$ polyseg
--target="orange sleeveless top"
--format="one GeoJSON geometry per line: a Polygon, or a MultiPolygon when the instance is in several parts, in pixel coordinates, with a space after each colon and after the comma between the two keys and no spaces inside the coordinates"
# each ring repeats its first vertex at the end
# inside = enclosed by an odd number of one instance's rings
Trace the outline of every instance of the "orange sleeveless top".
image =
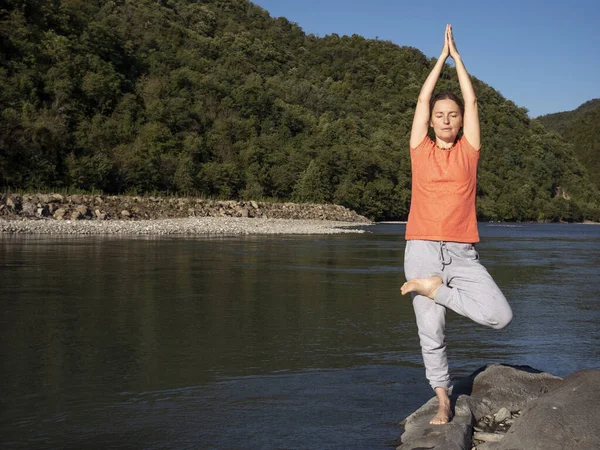
{"type": "Polygon", "coordinates": [[[480,153],[470,145],[463,135],[450,150],[440,150],[435,144],[427,135],[419,146],[411,150],[412,186],[411,203],[406,232],[406,240],[430,240],[469,243],[479,242],[475,205],[477,168],[480,153]]]}

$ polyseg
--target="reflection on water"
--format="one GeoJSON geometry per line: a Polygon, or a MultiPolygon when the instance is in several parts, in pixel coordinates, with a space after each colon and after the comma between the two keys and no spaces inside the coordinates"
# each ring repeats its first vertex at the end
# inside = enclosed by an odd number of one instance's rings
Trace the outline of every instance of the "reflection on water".
{"type": "MultiPolygon", "coordinates": [[[[2,259],[0,353],[3,363],[0,446],[12,448],[80,448],[90,442],[109,447],[178,448],[390,448],[402,430],[396,424],[431,395],[424,376],[410,299],[399,296],[404,245],[402,225],[377,225],[364,235],[328,236],[206,238],[2,237],[2,259]]],[[[510,327],[502,331],[488,330],[450,312],[447,328],[451,369],[454,376],[467,374],[484,364],[496,362],[531,365],[561,376],[600,362],[598,297],[593,287],[600,284],[600,226],[575,225],[488,225],[481,226],[482,243],[478,245],[482,259],[510,301],[516,316],[510,327]]]]}

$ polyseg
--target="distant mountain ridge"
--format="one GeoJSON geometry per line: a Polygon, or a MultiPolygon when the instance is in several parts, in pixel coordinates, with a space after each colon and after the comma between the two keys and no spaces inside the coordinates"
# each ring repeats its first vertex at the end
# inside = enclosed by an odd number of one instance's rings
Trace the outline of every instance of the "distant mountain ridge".
{"type": "MultiPolygon", "coordinates": [[[[406,219],[410,204],[411,174],[408,141],[417,95],[434,62],[415,48],[399,46],[391,42],[332,34],[319,39],[284,18],[272,18],[265,10],[246,0],[117,0],[106,2],[75,0],[32,2],[6,0],[0,12],[0,181],[1,187],[49,191],[68,187],[90,192],[172,194],[238,200],[270,200],[340,204],[373,219],[406,219]]],[[[600,220],[599,194],[573,153],[573,147],[482,81],[472,78],[480,106],[483,147],[480,161],[476,210],[481,220],[600,220]]],[[[445,66],[437,88],[460,92],[454,68],[445,66]]]]}
{"type": "Polygon", "coordinates": [[[574,146],[574,152],[576,157],[586,169],[591,181],[600,189],[600,97],[586,102],[574,110],[545,115],[536,118],[548,129],[558,133],[574,146]]]}
{"type": "Polygon", "coordinates": [[[583,115],[589,112],[600,108],[600,98],[596,98],[585,102],[572,111],[564,111],[538,116],[537,119],[542,121],[544,125],[558,132],[562,132],[566,126],[570,126],[575,121],[583,115]]]}

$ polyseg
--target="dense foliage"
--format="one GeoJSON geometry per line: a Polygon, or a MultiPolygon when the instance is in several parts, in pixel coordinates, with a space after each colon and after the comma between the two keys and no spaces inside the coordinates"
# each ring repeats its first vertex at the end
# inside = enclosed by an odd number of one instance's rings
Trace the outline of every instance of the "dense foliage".
{"type": "Polygon", "coordinates": [[[583,104],[573,111],[563,112],[542,116],[537,119],[548,129],[558,133],[574,146],[574,151],[577,158],[587,170],[590,179],[600,190],[600,99],[594,99],[583,104]]]}
{"type": "MultiPolygon", "coordinates": [[[[332,35],[317,39],[284,18],[272,19],[266,11],[246,0],[0,0],[0,183],[6,187],[26,189],[74,188],[107,192],[166,192],[226,198],[334,202],[377,219],[405,219],[410,201],[410,170],[408,136],[417,94],[433,62],[416,49],[378,40],[332,35]]],[[[483,220],[565,220],[600,219],[597,193],[573,155],[572,147],[556,135],[547,133],[544,127],[489,86],[474,79],[482,116],[483,146],[478,188],[478,215],[483,220]]],[[[454,69],[446,67],[439,86],[459,91],[454,69]]]]}

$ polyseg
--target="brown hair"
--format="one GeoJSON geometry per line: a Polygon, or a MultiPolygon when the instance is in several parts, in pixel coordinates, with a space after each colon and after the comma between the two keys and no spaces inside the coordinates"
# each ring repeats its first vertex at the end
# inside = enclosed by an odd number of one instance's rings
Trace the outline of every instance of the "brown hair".
{"type": "Polygon", "coordinates": [[[442,91],[444,92],[439,92],[432,97],[430,101],[430,116],[433,112],[433,109],[437,101],[442,100],[448,99],[454,101],[458,106],[462,117],[464,117],[464,106],[461,99],[453,93],[449,91],[442,91]]]}

